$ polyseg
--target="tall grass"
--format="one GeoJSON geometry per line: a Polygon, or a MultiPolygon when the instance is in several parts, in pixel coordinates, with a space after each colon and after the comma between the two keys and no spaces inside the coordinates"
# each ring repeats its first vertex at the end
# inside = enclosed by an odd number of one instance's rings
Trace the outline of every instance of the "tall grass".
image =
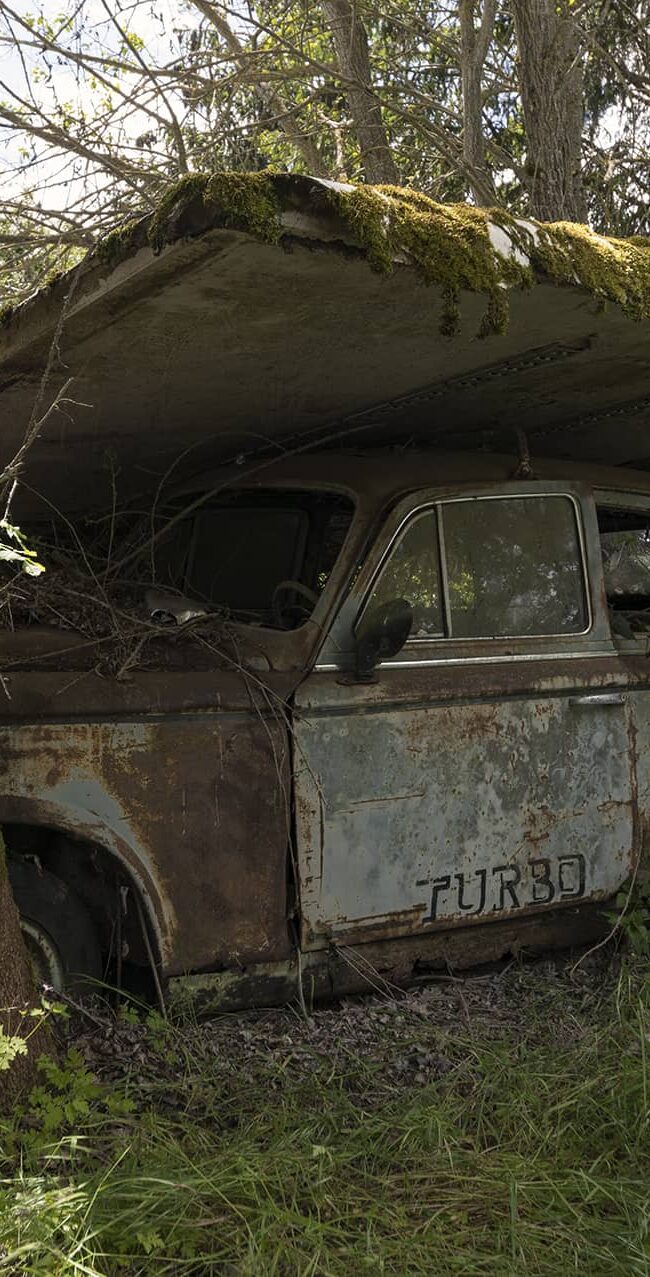
{"type": "Polygon", "coordinates": [[[157,1036],[155,1049],[174,1056],[182,1100],[170,1105],[162,1080],[131,1112],[117,1084],[86,1085],[87,1112],[73,1114],[72,1130],[51,1140],[46,1133],[47,1090],[35,1102],[41,1120],[18,1120],[5,1126],[5,1176],[0,1183],[0,1273],[57,1277],[163,1277],[168,1274],[222,1274],[231,1277],[352,1277],[363,1274],[415,1277],[432,1274],[650,1277],[650,974],[626,970],[596,1015],[558,1017],[530,991],[530,1030],[478,1028],[471,1020],[461,1029],[424,1025],[418,1035],[446,1060],[437,1080],[398,1088],[383,1076],[379,1059],[315,1055],[313,1069],[293,1079],[275,1057],[232,1080],[207,1051],[199,1060],[188,1053],[180,1030],[157,1036]]]}

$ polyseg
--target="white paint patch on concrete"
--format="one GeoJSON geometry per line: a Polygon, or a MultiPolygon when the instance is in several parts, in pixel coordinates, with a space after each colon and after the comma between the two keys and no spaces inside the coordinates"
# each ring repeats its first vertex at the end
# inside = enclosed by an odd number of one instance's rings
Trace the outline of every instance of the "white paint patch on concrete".
{"type": "Polygon", "coordinates": [[[517,225],[527,233],[535,244],[539,242],[540,227],[528,219],[518,218],[516,221],[517,225]]]}
{"type": "Polygon", "coordinates": [[[490,241],[493,248],[499,255],[508,260],[513,260],[522,267],[528,267],[530,263],[528,256],[515,244],[510,236],[501,226],[488,222],[487,224],[490,241]]]}

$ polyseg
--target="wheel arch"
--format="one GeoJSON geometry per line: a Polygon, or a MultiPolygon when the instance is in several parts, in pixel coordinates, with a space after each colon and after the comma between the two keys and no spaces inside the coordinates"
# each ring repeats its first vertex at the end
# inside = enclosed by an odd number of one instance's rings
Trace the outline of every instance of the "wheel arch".
{"type": "Polygon", "coordinates": [[[114,861],[129,882],[140,900],[163,970],[169,958],[174,930],[174,913],[172,904],[165,895],[153,871],[150,855],[135,840],[126,836],[128,826],[122,831],[115,829],[89,811],[68,804],[27,795],[0,795],[0,827],[11,825],[27,826],[69,836],[71,841],[90,844],[103,852],[114,861]]]}

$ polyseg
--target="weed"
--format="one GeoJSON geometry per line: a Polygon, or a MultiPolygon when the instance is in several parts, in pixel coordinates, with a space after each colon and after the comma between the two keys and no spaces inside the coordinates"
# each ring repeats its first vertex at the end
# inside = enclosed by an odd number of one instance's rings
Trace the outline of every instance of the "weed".
{"type": "Polygon", "coordinates": [[[175,1028],[161,1021],[115,1029],[133,1049],[118,1078],[101,1080],[75,1052],[59,1070],[48,1065],[42,1089],[31,1098],[31,1118],[39,1129],[27,1152],[13,1144],[0,1185],[0,1272],[22,1277],[165,1277],[172,1274],[233,1277],[428,1277],[432,1274],[647,1277],[650,1272],[650,1078],[646,1048],[650,1031],[650,981],[647,964],[628,961],[608,993],[590,997],[568,980],[529,981],[515,972],[498,1005],[521,996],[527,1012],[521,1028],[473,1013],[463,1028],[426,1021],[426,1003],[385,1005],[373,1012],[388,1049],[431,1062],[424,1084],[419,1071],[402,1084],[375,1047],[373,1057],[319,1039],[319,1025],[336,1032],[336,1011],[278,1037],[273,1051],[255,1051],[255,1027],[232,1028],[246,1055],[215,1051],[215,1027],[175,1028]],[[56,1122],[41,1120],[49,1102],[56,1107],[56,1122]],[[148,1042],[154,1057],[138,1063],[148,1042]]]}

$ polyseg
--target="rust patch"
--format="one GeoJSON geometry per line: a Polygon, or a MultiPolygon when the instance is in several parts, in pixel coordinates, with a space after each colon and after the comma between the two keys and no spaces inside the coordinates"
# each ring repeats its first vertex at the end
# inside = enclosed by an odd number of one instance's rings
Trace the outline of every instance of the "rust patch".
{"type": "Polygon", "coordinates": [[[283,719],[263,720],[246,707],[236,716],[172,717],[156,722],[80,722],[0,729],[5,768],[0,787],[0,820],[49,825],[96,843],[121,859],[151,901],[163,956],[164,975],[228,962],[273,960],[288,952],[286,884],[289,767],[287,730],[283,719]]]}
{"type": "Polygon", "coordinates": [[[470,934],[459,931],[416,936],[364,944],[357,948],[332,946],[328,949],[304,954],[299,967],[295,957],[280,963],[192,977],[172,981],[172,998],[179,1007],[191,1005],[198,1011],[206,1014],[249,1006],[278,1005],[298,996],[301,976],[304,988],[316,1000],[328,1000],[341,996],[374,992],[385,983],[391,987],[406,987],[440,971],[466,970],[513,955],[557,948],[570,948],[599,941],[610,931],[610,924],[596,907],[585,907],[511,922],[496,922],[477,927],[470,934]]]}

